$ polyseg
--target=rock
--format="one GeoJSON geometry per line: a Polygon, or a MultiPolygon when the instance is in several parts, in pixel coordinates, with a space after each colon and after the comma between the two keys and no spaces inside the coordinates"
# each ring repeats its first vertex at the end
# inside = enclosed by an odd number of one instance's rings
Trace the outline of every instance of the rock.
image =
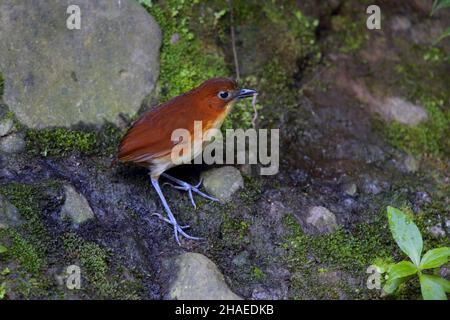
{"type": "Polygon", "coordinates": [[[10,203],[4,196],[0,194],[0,229],[12,227],[16,227],[22,224],[22,219],[20,213],[17,208],[10,203]]]}
{"type": "Polygon", "coordinates": [[[315,206],[310,209],[307,217],[306,222],[311,225],[320,233],[328,233],[334,231],[338,226],[335,215],[330,211],[326,208],[321,206],[315,206]]]}
{"type": "Polygon", "coordinates": [[[404,160],[404,165],[406,169],[406,171],[410,173],[414,173],[418,171],[419,167],[420,164],[418,160],[417,160],[412,156],[408,155],[404,160]]]}
{"type": "Polygon", "coordinates": [[[397,31],[405,31],[411,28],[411,22],[408,17],[404,16],[394,16],[391,21],[391,26],[392,30],[397,31]]]}
{"type": "Polygon", "coordinates": [[[219,168],[215,168],[202,173],[203,183],[206,191],[211,195],[215,197],[224,202],[231,200],[232,195],[240,188],[244,187],[243,179],[240,171],[233,167],[229,166],[219,168]]]}
{"type": "Polygon", "coordinates": [[[23,134],[19,133],[15,133],[9,135],[2,138],[0,138],[0,151],[7,153],[18,153],[24,150],[25,146],[25,143],[23,134]]]}
{"type": "Polygon", "coordinates": [[[427,112],[425,110],[422,106],[415,105],[401,98],[397,97],[391,97],[385,99],[383,103],[380,104],[378,110],[385,119],[390,120],[394,120],[406,125],[416,125],[427,120],[428,118],[427,112]]]}
{"type": "Polygon", "coordinates": [[[175,260],[179,269],[176,279],[170,287],[169,293],[170,299],[187,300],[240,300],[241,298],[231,291],[226,284],[223,276],[220,272],[215,264],[209,259],[203,255],[198,253],[184,253],[175,260]]]}
{"type": "Polygon", "coordinates": [[[346,88],[352,92],[360,101],[369,105],[372,111],[378,114],[386,121],[397,121],[402,124],[409,125],[416,125],[427,120],[428,116],[426,111],[422,106],[413,104],[399,97],[382,97],[374,96],[361,81],[356,81],[348,78],[347,76],[343,75],[339,82],[342,82],[348,79],[348,86],[346,83],[346,88]]]}
{"type": "Polygon", "coordinates": [[[269,288],[261,285],[257,285],[257,287],[253,290],[251,298],[253,300],[283,300],[287,298],[283,295],[282,289],[278,288],[269,288]]]}
{"type": "Polygon", "coordinates": [[[238,266],[236,267],[241,267],[245,265],[246,264],[248,264],[249,260],[249,255],[248,251],[242,251],[242,252],[235,256],[232,261],[234,265],[238,266]]]}
{"type": "Polygon", "coordinates": [[[32,128],[42,128],[52,126],[68,126],[81,122],[89,124],[100,124],[106,121],[117,122],[119,113],[135,114],[140,107],[143,98],[153,90],[159,71],[159,50],[161,42],[161,32],[156,22],[137,1],[129,0],[114,1],[104,0],[79,0],[75,2],[67,0],[54,2],[34,0],[31,4],[25,0],[1,0],[0,5],[0,68],[5,78],[4,101],[15,114],[20,122],[32,128]],[[81,29],[70,30],[66,25],[69,15],[65,12],[72,3],[78,5],[81,12],[81,29]]]}
{"type": "Polygon", "coordinates": [[[61,210],[61,217],[66,217],[70,218],[75,225],[79,225],[93,218],[94,218],[94,214],[88,202],[84,196],[80,194],[70,185],[64,185],[65,195],[65,202],[61,210]]]}
{"type": "Polygon", "coordinates": [[[343,189],[344,193],[350,196],[354,196],[355,195],[357,191],[357,187],[355,183],[347,183],[343,185],[343,189]]]}
{"type": "Polygon", "coordinates": [[[389,182],[384,180],[380,180],[379,177],[375,176],[373,177],[369,175],[364,175],[360,183],[362,184],[361,188],[364,193],[368,194],[372,194],[376,195],[389,188],[390,186],[389,182]]]}
{"type": "Polygon", "coordinates": [[[445,237],[445,235],[446,235],[444,230],[440,224],[439,224],[432,226],[428,228],[428,230],[431,234],[432,236],[436,238],[445,237]]]}
{"type": "Polygon", "coordinates": [[[6,136],[6,135],[10,133],[13,127],[13,121],[11,118],[5,117],[7,118],[0,119],[0,137],[6,136]]]}

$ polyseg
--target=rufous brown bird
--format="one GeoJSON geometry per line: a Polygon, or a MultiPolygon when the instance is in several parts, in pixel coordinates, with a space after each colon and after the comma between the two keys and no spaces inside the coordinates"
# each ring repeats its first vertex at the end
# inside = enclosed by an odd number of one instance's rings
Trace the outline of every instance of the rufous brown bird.
{"type": "Polygon", "coordinates": [[[194,139],[204,139],[194,134],[194,121],[202,121],[202,133],[212,128],[220,128],[225,118],[231,110],[235,102],[242,98],[251,97],[258,93],[254,90],[238,88],[236,81],[228,78],[214,78],[206,81],[199,86],[156,107],[144,113],[131,127],[121,141],[118,151],[118,162],[130,162],[148,168],[151,182],[157,193],[169,218],[164,218],[158,214],[160,218],[173,226],[176,241],[180,245],[179,234],[189,239],[201,239],[189,235],[183,230],[189,226],[180,226],[174,216],[161,190],[159,183],[160,175],[178,185],[174,188],[187,191],[193,206],[195,203],[192,196],[192,192],[214,201],[218,200],[198,190],[201,182],[197,185],[192,185],[171,176],[163,172],[179,164],[181,159],[173,159],[172,149],[183,140],[172,142],[172,133],[177,129],[187,129],[193,138],[189,141],[188,152],[176,156],[181,157],[187,157],[191,160],[201,154],[204,145],[203,140],[199,143],[194,139]]]}

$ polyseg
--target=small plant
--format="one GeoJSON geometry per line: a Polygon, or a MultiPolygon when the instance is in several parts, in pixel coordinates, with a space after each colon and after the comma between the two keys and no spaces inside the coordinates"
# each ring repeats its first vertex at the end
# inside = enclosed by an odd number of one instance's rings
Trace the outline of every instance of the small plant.
{"type": "MultiPolygon", "coordinates": [[[[450,7],[450,0],[435,0],[432,8],[431,15],[433,15],[437,11],[446,7],[450,7]]],[[[448,27],[440,36],[435,42],[435,44],[447,37],[450,36],[450,27],[448,27]]]]}
{"type": "Polygon", "coordinates": [[[400,285],[416,274],[419,278],[422,296],[426,300],[447,300],[446,293],[450,292],[450,281],[438,276],[430,274],[427,274],[423,271],[436,268],[448,262],[450,254],[450,247],[442,247],[430,250],[422,256],[423,243],[422,236],[418,228],[411,218],[400,210],[389,206],[387,211],[389,222],[389,227],[394,239],[402,251],[409,257],[411,261],[404,261],[391,265],[387,269],[388,277],[383,289],[387,294],[393,294],[400,285]]]}
{"type": "MultiPolygon", "coordinates": [[[[0,284],[0,300],[4,299],[4,298],[6,294],[6,287],[4,283],[0,284]]],[[[8,251],[8,250],[5,246],[1,245],[0,246],[0,254],[2,254],[8,251]]],[[[0,275],[5,275],[8,274],[4,271],[7,270],[9,274],[9,269],[6,269],[0,273],[2,274],[0,275]]]]}

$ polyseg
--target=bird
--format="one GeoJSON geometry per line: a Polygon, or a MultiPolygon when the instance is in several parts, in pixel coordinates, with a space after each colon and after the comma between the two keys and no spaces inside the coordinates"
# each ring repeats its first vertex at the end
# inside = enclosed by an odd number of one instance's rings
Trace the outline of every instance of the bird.
{"type": "Polygon", "coordinates": [[[132,124],[120,142],[118,149],[116,160],[121,163],[131,163],[148,169],[151,183],[159,197],[168,218],[155,214],[161,219],[172,225],[175,239],[180,246],[180,234],[188,239],[197,240],[202,239],[188,234],[183,230],[190,227],[187,225],[183,226],[178,223],[160,187],[159,180],[161,176],[175,184],[177,189],[187,191],[192,204],[195,208],[192,192],[213,201],[219,200],[199,190],[202,181],[195,185],[189,184],[164,172],[180,163],[180,158],[172,158],[172,149],[184,141],[172,141],[172,133],[178,129],[186,129],[195,138],[185,141],[188,153],[175,156],[187,158],[191,160],[200,155],[205,142],[195,143],[194,139],[203,139],[194,135],[194,121],[202,121],[202,133],[209,129],[219,129],[226,117],[231,111],[234,105],[238,100],[256,95],[258,91],[251,89],[239,88],[237,82],[231,78],[220,77],[206,80],[197,87],[156,106],[145,112],[132,124]]]}

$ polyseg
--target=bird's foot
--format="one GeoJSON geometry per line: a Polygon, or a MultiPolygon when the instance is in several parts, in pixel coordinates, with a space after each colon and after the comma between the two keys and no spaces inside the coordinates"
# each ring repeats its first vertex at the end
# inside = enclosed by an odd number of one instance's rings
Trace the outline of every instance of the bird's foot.
{"type": "Polygon", "coordinates": [[[175,186],[169,183],[171,186],[179,190],[182,190],[187,191],[191,202],[195,209],[196,205],[192,194],[194,192],[207,199],[218,202],[219,200],[203,192],[198,189],[199,188],[201,184],[203,179],[200,179],[200,182],[196,185],[192,185],[188,183],[173,177],[164,173],[163,172],[162,176],[173,182],[177,184],[177,186],[175,186]]]}
{"type": "Polygon", "coordinates": [[[163,217],[160,213],[154,213],[157,217],[173,226],[174,235],[177,242],[181,247],[181,243],[179,238],[179,234],[183,236],[188,239],[195,240],[201,240],[201,238],[188,235],[183,229],[190,227],[188,226],[183,226],[179,225],[172,212],[162,192],[157,179],[151,178],[151,182],[158,194],[165,210],[167,214],[167,218],[163,217]]]}
{"type": "Polygon", "coordinates": [[[168,219],[158,213],[153,213],[152,216],[157,216],[159,219],[164,221],[170,224],[174,227],[174,235],[177,242],[181,247],[181,243],[178,234],[180,234],[186,238],[192,240],[200,240],[203,238],[191,236],[184,231],[184,229],[186,229],[190,227],[189,225],[182,226],[178,224],[178,223],[175,219],[173,220],[168,219]]]}

